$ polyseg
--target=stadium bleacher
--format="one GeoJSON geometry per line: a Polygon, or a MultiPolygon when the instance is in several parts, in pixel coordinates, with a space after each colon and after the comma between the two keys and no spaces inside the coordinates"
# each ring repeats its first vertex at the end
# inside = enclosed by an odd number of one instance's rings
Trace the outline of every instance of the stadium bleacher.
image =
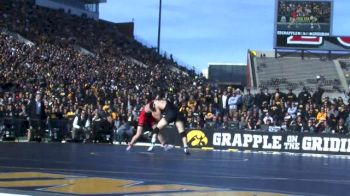
{"type": "Polygon", "coordinates": [[[295,89],[300,89],[306,87],[311,90],[317,89],[317,86],[321,86],[325,89],[330,92],[334,91],[339,92],[346,90],[340,81],[340,76],[337,71],[335,63],[332,61],[316,59],[306,59],[302,60],[301,58],[295,57],[276,58],[272,57],[265,57],[261,58],[256,58],[257,73],[259,80],[259,87],[268,87],[286,89],[290,88],[295,89]]]}

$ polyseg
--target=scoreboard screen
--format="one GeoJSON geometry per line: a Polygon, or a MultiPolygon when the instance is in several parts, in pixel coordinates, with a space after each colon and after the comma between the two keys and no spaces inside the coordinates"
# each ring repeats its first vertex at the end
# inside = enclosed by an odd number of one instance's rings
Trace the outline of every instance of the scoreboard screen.
{"type": "Polygon", "coordinates": [[[288,36],[292,35],[307,36],[328,36],[332,35],[332,24],[333,0],[276,0],[276,16],[275,27],[277,36],[288,36]]]}

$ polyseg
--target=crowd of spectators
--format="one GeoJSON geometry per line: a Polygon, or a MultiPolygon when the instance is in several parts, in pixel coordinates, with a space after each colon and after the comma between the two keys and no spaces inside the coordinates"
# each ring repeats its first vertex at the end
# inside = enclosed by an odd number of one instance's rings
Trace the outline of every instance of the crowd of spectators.
{"type": "MultiPolygon", "coordinates": [[[[139,42],[130,39],[118,32],[114,24],[70,15],[58,10],[52,10],[35,6],[32,1],[5,1],[0,9],[1,30],[0,41],[1,46],[0,53],[0,73],[1,83],[0,87],[1,117],[21,119],[27,121],[30,111],[29,107],[37,95],[42,99],[45,110],[43,115],[46,121],[46,128],[60,123],[49,123],[59,120],[70,123],[77,116],[84,112],[89,119],[97,121],[107,121],[130,122],[136,120],[138,111],[152,92],[164,89],[170,93],[177,93],[177,89],[184,89],[192,84],[194,75],[193,71],[184,69],[171,59],[164,58],[151,49],[143,47],[139,42]],[[13,33],[18,33],[35,44],[33,45],[19,40],[13,33]],[[91,52],[87,54],[81,53],[76,46],[83,47],[91,52]]],[[[21,123],[21,129],[32,128],[33,119],[39,119],[38,115],[27,123],[21,123]]],[[[72,129],[72,125],[65,126],[59,128],[72,129]]],[[[91,123],[92,127],[98,123],[91,123]]],[[[73,138],[77,135],[72,133],[73,138]]]]}
{"type": "Polygon", "coordinates": [[[321,88],[311,95],[306,89],[297,96],[291,91],[283,93],[278,90],[271,94],[266,89],[256,94],[251,94],[249,88],[246,93],[232,87],[220,87],[209,83],[189,70],[183,69],[170,59],[164,58],[133,40],[126,38],[112,24],[68,15],[63,12],[37,7],[30,1],[5,1],[0,10],[0,26],[2,30],[0,36],[0,123],[0,130],[13,129],[20,130],[18,135],[27,135],[29,140],[46,135],[54,135],[56,130],[66,138],[73,140],[92,141],[100,140],[98,134],[105,131],[109,142],[125,139],[117,136],[131,136],[140,108],[151,98],[157,94],[179,106],[179,110],[185,114],[188,128],[223,128],[271,131],[288,131],[322,133],[336,133],[347,134],[350,123],[348,104],[341,99],[331,100],[321,98],[323,93],[321,88]],[[10,32],[17,33],[34,43],[33,45],[20,40],[10,32]],[[90,54],[84,54],[76,49],[77,45],[90,51],[90,54]],[[174,71],[171,67],[176,67],[179,71],[174,71]]]}
{"type": "Polygon", "coordinates": [[[157,54],[155,50],[151,48],[144,47],[141,43],[129,38],[130,34],[126,36],[118,30],[119,25],[102,20],[96,20],[65,13],[64,10],[55,10],[42,7],[35,5],[33,0],[5,0],[0,8],[0,28],[4,28],[20,34],[24,37],[36,43],[41,44],[51,43],[55,45],[77,45],[86,49],[97,55],[102,55],[108,58],[107,54],[114,56],[122,55],[128,57],[132,57],[142,62],[147,65],[174,65],[183,70],[187,70],[180,66],[170,58],[166,58],[157,54]]]}
{"type": "Polygon", "coordinates": [[[321,87],[311,94],[305,87],[297,96],[290,88],[286,93],[282,92],[277,88],[273,93],[269,93],[267,89],[261,89],[257,94],[251,94],[249,88],[244,95],[240,89],[235,90],[230,87],[226,89],[218,89],[213,92],[208,86],[204,94],[193,94],[187,102],[182,104],[181,110],[185,112],[190,126],[195,127],[227,128],[245,130],[257,130],[273,132],[286,131],[316,133],[332,133],[347,134],[350,125],[349,110],[349,100],[344,101],[343,98],[331,99],[327,96],[322,98],[324,92],[321,87]]]}

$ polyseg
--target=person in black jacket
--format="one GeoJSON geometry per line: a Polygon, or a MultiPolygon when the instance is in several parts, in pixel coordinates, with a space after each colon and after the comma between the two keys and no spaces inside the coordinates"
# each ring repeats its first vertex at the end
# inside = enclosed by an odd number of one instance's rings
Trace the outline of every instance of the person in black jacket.
{"type": "Polygon", "coordinates": [[[288,92],[286,95],[286,102],[296,102],[297,100],[296,94],[294,93],[293,92],[291,87],[290,89],[289,87],[288,92]]]}
{"type": "Polygon", "coordinates": [[[325,91],[321,88],[319,86],[313,94],[312,97],[312,101],[318,105],[321,105],[322,103],[322,96],[324,92],[325,91]]]}
{"type": "Polygon", "coordinates": [[[305,88],[307,87],[303,87],[303,91],[299,93],[298,98],[299,103],[305,105],[308,101],[310,97],[311,99],[311,96],[307,89],[305,88]]]}
{"type": "Polygon", "coordinates": [[[29,125],[28,134],[28,140],[31,141],[34,139],[40,142],[45,132],[45,127],[46,119],[45,106],[40,92],[36,92],[35,99],[30,100],[29,104],[28,105],[29,125]]]}
{"type": "Polygon", "coordinates": [[[260,108],[261,107],[264,100],[264,93],[262,88],[261,87],[259,94],[258,92],[255,96],[255,101],[254,99],[255,105],[256,105],[260,108]]]}
{"type": "Polygon", "coordinates": [[[250,89],[247,89],[247,93],[243,96],[243,106],[244,110],[248,111],[249,109],[249,112],[252,108],[254,104],[254,96],[255,95],[251,94],[250,89]]]}

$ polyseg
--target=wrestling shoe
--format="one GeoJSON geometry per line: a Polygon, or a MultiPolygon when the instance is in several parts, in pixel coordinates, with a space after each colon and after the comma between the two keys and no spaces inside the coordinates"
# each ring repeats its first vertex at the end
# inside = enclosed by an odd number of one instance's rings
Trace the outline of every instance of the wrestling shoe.
{"type": "Polygon", "coordinates": [[[164,151],[168,151],[174,148],[174,147],[175,146],[166,144],[163,146],[164,150],[164,151]]]}
{"type": "Polygon", "coordinates": [[[149,152],[153,151],[153,149],[155,145],[153,144],[151,144],[147,150],[149,152]]]}
{"type": "Polygon", "coordinates": [[[186,155],[190,155],[190,153],[188,147],[184,147],[184,152],[186,155]]]}

